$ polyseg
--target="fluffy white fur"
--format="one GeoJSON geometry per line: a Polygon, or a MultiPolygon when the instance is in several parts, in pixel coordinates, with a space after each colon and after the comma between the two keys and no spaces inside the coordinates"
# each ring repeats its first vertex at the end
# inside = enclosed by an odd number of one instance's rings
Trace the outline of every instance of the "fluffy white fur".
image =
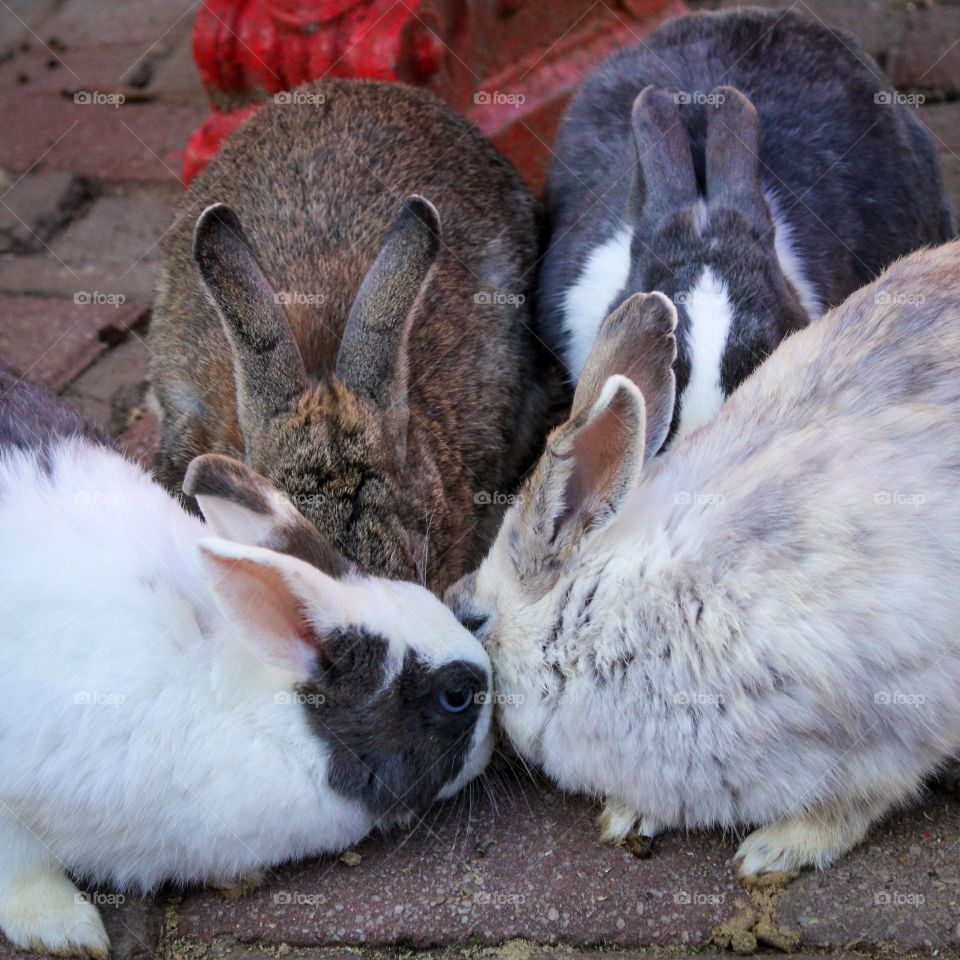
{"type": "Polygon", "coordinates": [[[783,273],[793,286],[804,309],[812,320],[816,319],[823,313],[823,306],[820,298],[808,277],[801,253],[796,245],[793,228],[783,213],[776,192],[769,188],[763,193],[773,218],[775,231],[774,242],[777,259],[783,273]]]}
{"type": "Polygon", "coordinates": [[[711,420],[719,410],[724,400],[721,376],[723,357],[733,318],[733,310],[726,285],[710,267],[705,267],[684,301],[689,321],[686,334],[690,364],[690,377],[684,394],[680,420],[675,438],[675,442],[711,420]]]}
{"type": "Polygon", "coordinates": [[[630,265],[630,251],[633,232],[632,227],[622,226],[607,240],[590,251],[578,278],[566,293],[564,299],[565,313],[564,326],[568,333],[568,343],[565,360],[574,383],[578,379],[601,326],[616,297],[623,289],[628,277],[630,265]]]}
{"type": "MultiPolygon", "coordinates": [[[[456,658],[487,665],[483,650],[428,590],[364,577],[335,581],[296,559],[215,538],[138,468],[108,450],[69,440],[51,451],[49,472],[32,456],[13,452],[0,458],[0,714],[0,928],[19,946],[104,956],[109,945],[95,907],[81,898],[66,872],[92,882],[149,890],[162,882],[225,881],[264,865],[348,847],[375,825],[367,810],[330,790],[323,742],[310,732],[293,688],[307,676],[315,652],[284,627],[282,614],[256,600],[231,560],[281,576],[314,624],[356,624],[388,636],[396,669],[410,646],[433,663],[456,658]]],[[[449,794],[483,767],[490,753],[489,708],[484,708],[463,774],[444,791],[449,794]]],[[[214,523],[219,532],[245,527],[225,509],[214,523]]]]}
{"type": "MultiPolygon", "coordinates": [[[[651,399],[622,377],[610,378],[588,417],[560,427],[477,575],[465,588],[474,614],[487,617],[483,638],[494,665],[500,720],[516,749],[568,789],[609,797],[603,825],[607,837],[669,828],[759,825],[736,854],[743,874],[827,864],[853,846],[883,813],[917,795],[924,781],[960,749],[960,593],[960,446],[958,442],[960,346],[960,244],[954,243],[904,259],[815,324],[789,338],[728,401],[714,420],[638,473],[620,496],[607,460],[598,473],[582,455],[598,448],[597,437],[582,439],[595,423],[644,424],[645,404],[673,403],[672,385],[651,399]],[[924,294],[923,306],[902,305],[896,293],[924,294]],[[600,421],[611,403],[619,403],[620,415],[600,421]],[[577,484],[565,486],[576,464],[577,484]]],[[[603,448],[630,471],[629,447],[612,435],[603,448]]]]}

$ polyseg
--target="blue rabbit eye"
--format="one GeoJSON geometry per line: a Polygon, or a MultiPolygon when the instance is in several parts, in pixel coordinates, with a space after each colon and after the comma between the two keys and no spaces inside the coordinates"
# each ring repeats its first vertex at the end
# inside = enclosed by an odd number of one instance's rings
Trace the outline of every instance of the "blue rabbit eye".
{"type": "Polygon", "coordinates": [[[447,712],[453,714],[458,714],[464,712],[472,705],[474,698],[474,689],[468,685],[457,689],[441,691],[439,695],[439,703],[442,709],[447,712]]]}

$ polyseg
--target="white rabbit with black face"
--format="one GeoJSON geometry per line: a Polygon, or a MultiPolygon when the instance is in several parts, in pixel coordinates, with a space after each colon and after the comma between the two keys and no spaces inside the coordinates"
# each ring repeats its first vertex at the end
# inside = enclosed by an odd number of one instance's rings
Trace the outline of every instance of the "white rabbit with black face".
{"type": "Polygon", "coordinates": [[[960,243],[905,258],[840,306],[789,339],[733,394],[713,421],[651,462],[670,425],[674,401],[675,309],[660,294],[634,295],[606,320],[581,377],[570,421],[556,430],[481,568],[449,590],[447,601],[483,641],[493,662],[498,718],[516,749],[566,788],[608,798],[601,824],[607,840],[677,828],[755,826],[735,855],[743,875],[830,863],[862,839],[873,821],[918,794],[922,783],[960,751],[960,594],[950,586],[960,577],[960,326],[960,243]]]}
{"type": "Polygon", "coordinates": [[[857,41],[795,11],[746,9],[686,16],[670,21],[636,47],[617,52],[589,76],[572,101],[559,131],[545,195],[550,240],[538,286],[539,317],[545,341],[562,359],[575,384],[602,321],[620,302],[635,292],[664,291],[678,308],[677,399],[669,442],[692,432],[715,415],[726,396],[786,337],[872,279],[893,260],[925,245],[944,242],[954,236],[949,202],[941,180],[935,143],[913,108],[900,101],[886,77],[857,41]]]}
{"type": "Polygon", "coordinates": [[[483,768],[490,754],[489,660],[479,644],[426,588],[355,574],[278,491],[240,463],[210,454],[192,462],[185,484],[209,523],[190,515],[140,468],[125,460],[89,425],[45,391],[26,385],[0,366],[0,724],[0,929],[16,946],[105,957],[109,943],[96,907],[68,877],[147,892],[161,883],[225,882],[262,867],[352,845],[375,827],[407,822],[439,797],[450,796],[483,768]]]}

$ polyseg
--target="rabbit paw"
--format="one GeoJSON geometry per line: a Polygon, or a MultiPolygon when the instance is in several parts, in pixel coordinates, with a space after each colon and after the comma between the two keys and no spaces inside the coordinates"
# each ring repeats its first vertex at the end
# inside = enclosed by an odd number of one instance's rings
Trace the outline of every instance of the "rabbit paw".
{"type": "Polygon", "coordinates": [[[651,819],[640,814],[619,798],[607,798],[602,812],[597,821],[601,832],[601,842],[615,845],[624,842],[631,834],[651,838],[657,835],[662,828],[651,819]]]}
{"type": "Polygon", "coordinates": [[[221,897],[229,901],[236,901],[243,898],[263,885],[266,881],[266,875],[264,871],[254,871],[243,875],[233,881],[214,884],[215,888],[221,897]]]}
{"type": "Polygon", "coordinates": [[[794,871],[806,866],[825,867],[861,841],[874,821],[883,815],[891,804],[886,799],[862,806],[845,808],[826,808],[807,815],[778,822],[754,831],[741,844],[734,858],[740,877],[750,877],[762,873],[794,871]]]}
{"type": "Polygon", "coordinates": [[[110,944],[98,911],[88,897],[77,890],[76,886],[64,875],[51,871],[18,881],[0,896],[0,929],[17,947],[60,955],[90,957],[99,960],[107,960],[110,944]]]}

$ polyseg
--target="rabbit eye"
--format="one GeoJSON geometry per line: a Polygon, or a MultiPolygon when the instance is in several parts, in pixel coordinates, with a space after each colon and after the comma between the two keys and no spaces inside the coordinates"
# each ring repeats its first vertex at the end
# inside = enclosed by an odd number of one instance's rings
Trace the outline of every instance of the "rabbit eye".
{"type": "Polygon", "coordinates": [[[464,712],[473,704],[475,692],[472,686],[464,686],[459,688],[441,691],[438,698],[441,708],[445,711],[452,714],[459,714],[464,712]]]}

